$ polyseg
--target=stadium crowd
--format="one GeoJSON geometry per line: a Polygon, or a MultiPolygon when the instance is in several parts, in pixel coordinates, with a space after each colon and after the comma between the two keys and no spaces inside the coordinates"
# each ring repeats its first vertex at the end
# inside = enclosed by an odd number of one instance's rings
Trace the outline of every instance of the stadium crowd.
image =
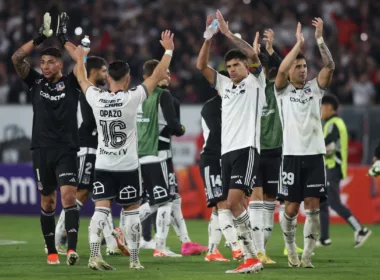
{"type": "MultiPolygon", "coordinates": [[[[309,76],[314,77],[320,67],[321,60],[314,39],[314,29],[311,23],[313,16],[321,16],[325,23],[325,39],[330,48],[336,64],[335,76],[329,90],[338,96],[341,103],[362,106],[380,103],[380,18],[376,15],[380,13],[380,1],[338,0],[283,0],[279,1],[259,0],[242,0],[238,6],[235,1],[195,0],[190,1],[184,0],[79,0],[75,1],[49,1],[50,5],[64,6],[70,18],[70,39],[76,46],[84,35],[89,35],[91,40],[91,54],[102,56],[108,61],[112,61],[116,58],[126,59],[131,66],[132,86],[142,81],[142,63],[150,58],[160,58],[162,51],[161,46],[157,44],[160,31],[169,28],[175,33],[176,52],[171,65],[171,91],[183,103],[203,103],[215,94],[195,66],[197,56],[203,42],[205,16],[219,8],[229,21],[230,30],[240,33],[245,41],[252,42],[256,30],[262,34],[267,27],[275,31],[275,46],[278,52],[284,56],[295,43],[294,31],[298,20],[301,21],[306,42],[312,43],[305,46],[304,52],[309,62],[309,76]],[[77,28],[78,36],[74,32],[77,26],[83,29],[83,33],[77,28]]],[[[31,102],[25,85],[19,81],[11,62],[11,55],[23,41],[34,36],[34,26],[40,26],[43,13],[48,9],[44,0],[13,0],[12,5],[8,5],[6,0],[0,0],[0,104],[9,103],[23,104],[31,102]]],[[[222,36],[218,36],[212,48],[213,67],[219,70],[223,67],[223,54],[233,46],[222,36]]],[[[66,71],[74,66],[66,53],[64,59],[66,71]]],[[[50,39],[43,44],[42,48],[50,45],[59,46],[58,40],[50,39]]],[[[29,62],[38,70],[38,51],[29,62]]]]}

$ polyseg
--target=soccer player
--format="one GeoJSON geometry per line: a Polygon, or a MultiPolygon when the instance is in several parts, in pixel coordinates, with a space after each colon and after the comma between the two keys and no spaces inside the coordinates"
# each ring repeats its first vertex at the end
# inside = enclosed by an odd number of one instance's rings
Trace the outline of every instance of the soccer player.
{"type": "Polygon", "coordinates": [[[130,69],[127,63],[119,60],[109,64],[109,71],[108,82],[110,86],[110,91],[104,91],[93,86],[87,79],[84,58],[88,51],[79,46],[76,51],[76,60],[78,68],[78,81],[84,93],[89,104],[93,110],[97,125],[98,135],[98,141],[97,158],[95,166],[95,181],[93,191],[93,199],[95,203],[95,211],[90,223],[89,229],[90,257],[88,266],[93,270],[114,269],[104,261],[100,253],[100,233],[107,222],[107,217],[110,211],[111,203],[113,199],[124,208],[124,223],[123,228],[130,255],[130,269],[144,269],[139,260],[140,221],[139,212],[142,192],[137,147],[137,135],[136,120],[139,106],[155,89],[157,85],[166,75],[174,49],[173,36],[169,30],[162,33],[160,42],[166,51],[161,61],[151,76],[140,85],[127,91],[130,81],[130,69]]]}
{"type": "Polygon", "coordinates": [[[283,148],[282,177],[279,188],[279,197],[285,201],[285,211],[281,224],[288,253],[288,265],[292,267],[301,266],[305,268],[313,268],[311,257],[318,237],[320,224],[319,217],[320,202],[326,200],[326,191],[324,159],[325,148],[320,115],[320,104],[326,89],[331,81],[335,67],[331,54],[323,40],[323,22],[321,18],[315,18],[312,23],[316,30],[315,35],[324,65],[317,78],[307,81],[307,66],[305,57],[300,53],[304,40],[300,23],[298,23],[296,34],[297,42],[281,63],[275,81],[275,89],[283,130],[283,148]],[[301,201],[304,202],[306,221],[304,227],[304,251],[300,262],[296,251],[295,234],[299,209],[301,201]]]}
{"type": "MultiPolygon", "coordinates": [[[[41,74],[34,70],[24,59],[39,45],[48,38],[52,36],[54,32],[50,29],[51,19],[49,13],[45,13],[43,23],[36,38],[26,43],[13,54],[12,61],[19,76],[29,87],[34,111],[31,149],[33,153],[33,168],[41,196],[41,213],[40,220],[43,234],[48,253],[47,264],[60,264],[55,244],[55,222],[56,190],[58,185],[61,192],[61,199],[65,214],[65,229],[68,237],[67,260],[67,265],[74,265],[80,258],[76,251],[79,223],[79,213],[76,205],[77,175],[76,154],[78,150],[78,127],[76,118],[80,88],[73,72],[67,75],[62,74],[63,63],[60,49],[50,47],[41,52],[40,59],[41,74]]],[[[69,43],[65,49],[72,55],[69,43]]],[[[61,30],[62,26],[57,29],[61,30]]]]}
{"type": "MultiPolygon", "coordinates": [[[[180,257],[181,255],[175,253],[166,248],[166,241],[171,221],[172,207],[172,195],[175,185],[175,179],[169,171],[167,161],[171,152],[170,141],[171,143],[171,135],[182,136],[185,132],[185,128],[177,119],[172,96],[166,88],[169,84],[171,71],[167,70],[167,75],[159,84],[151,95],[145,100],[140,109],[137,121],[138,134],[139,140],[139,154],[144,184],[144,187],[148,194],[151,207],[158,207],[157,211],[156,226],[157,230],[155,239],[156,243],[155,250],[153,254],[156,257],[180,257]]],[[[143,66],[144,79],[148,79],[153,73],[159,62],[156,60],[148,60],[143,66]]],[[[185,224],[185,237],[189,240],[185,224]]]]}
{"type": "Polygon", "coordinates": [[[331,245],[331,240],[329,237],[329,206],[343,218],[344,218],[354,231],[354,248],[360,248],[372,233],[368,228],[362,226],[357,219],[347,207],[342,204],[340,197],[340,181],[346,178],[347,174],[348,144],[348,135],[346,126],[344,120],[337,116],[337,112],[339,104],[338,99],[332,95],[325,95],[322,100],[321,113],[321,117],[325,124],[323,129],[325,138],[326,153],[325,158],[327,181],[327,190],[328,200],[320,205],[321,236],[317,244],[318,247],[331,245]]]}
{"type": "MultiPolygon", "coordinates": [[[[259,167],[249,204],[249,212],[250,220],[253,231],[253,237],[258,257],[263,264],[274,264],[275,262],[269,258],[266,254],[265,248],[273,229],[274,215],[278,185],[279,175],[282,153],[282,130],[276,98],[274,91],[274,77],[269,77],[269,71],[273,68],[278,68],[282,61],[278,54],[273,50],[274,33],[271,29],[264,31],[264,39],[266,42],[266,50],[267,54],[261,53],[259,57],[266,77],[266,86],[265,91],[267,106],[264,107],[261,118],[261,150],[259,167]]],[[[254,46],[259,53],[260,47],[254,46]]],[[[256,36],[259,36],[257,32],[256,36]]]]}
{"type": "MultiPolygon", "coordinates": [[[[78,187],[76,195],[76,200],[79,211],[88,199],[89,195],[92,190],[93,184],[97,144],[98,144],[98,138],[95,119],[91,108],[84,95],[80,95],[79,100],[80,115],[79,119],[81,123],[78,131],[79,135],[79,143],[80,149],[77,155],[78,169],[78,187]]],[[[107,69],[107,62],[101,57],[92,56],[87,58],[86,65],[86,69],[89,81],[97,87],[105,86],[107,82],[106,78],[108,70],[107,69]]],[[[119,255],[121,252],[112,233],[113,229],[112,214],[110,213],[108,217],[108,222],[104,228],[103,234],[107,244],[107,255],[119,255]]],[[[66,240],[63,236],[66,234],[64,226],[65,220],[65,212],[62,210],[56,227],[55,238],[56,247],[59,254],[66,253],[65,244],[66,240]]]]}
{"type": "MultiPolygon", "coordinates": [[[[219,94],[206,102],[201,111],[201,121],[203,133],[204,143],[200,156],[200,161],[199,165],[205,188],[207,207],[212,207],[212,214],[208,225],[209,241],[208,252],[204,259],[207,261],[214,261],[229,262],[229,259],[224,258],[217,248],[221,240],[223,234],[229,246],[231,246],[233,257],[236,260],[242,258],[242,253],[238,243],[236,230],[233,225],[232,215],[227,206],[228,187],[223,189],[221,177],[222,172],[221,163],[221,146],[222,120],[222,99],[219,94]]],[[[228,77],[227,71],[221,71],[220,74],[228,77]]]]}
{"type": "Polygon", "coordinates": [[[376,177],[380,175],[380,142],[375,149],[375,153],[372,162],[373,160],[373,164],[371,167],[368,172],[368,175],[371,176],[376,177]]]}
{"type": "MultiPolygon", "coordinates": [[[[208,65],[208,61],[212,38],[205,40],[197,60],[197,67],[211,85],[215,87],[222,99],[222,136],[221,140],[222,152],[222,186],[228,190],[227,201],[227,207],[232,212],[234,224],[238,235],[238,239],[242,241],[242,250],[245,260],[237,269],[225,271],[228,273],[243,273],[259,271],[262,267],[262,263],[254,257],[254,249],[252,237],[252,230],[245,204],[245,197],[250,196],[252,184],[257,171],[260,147],[260,120],[262,109],[266,104],[265,97],[265,77],[256,52],[249,44],[231,33],[221,13],[217,10],[216,15],[219,25],[219,30],[239,48],[230,50],[224,57],[225,64],[230,78],[221,75],[208,65]],[[257,75],[250,74],[248,70],[250,60],[258,69],[257,75]]],[[[212,23],[212,16],[207,16],[206,28],[212,23]]]]}

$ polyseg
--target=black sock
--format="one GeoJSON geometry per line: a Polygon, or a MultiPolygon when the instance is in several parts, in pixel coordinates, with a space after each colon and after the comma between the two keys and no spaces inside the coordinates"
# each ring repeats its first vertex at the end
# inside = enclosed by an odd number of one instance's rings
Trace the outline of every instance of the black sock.
{"type": "Polygon", "coordinates": [[[48,252],[48,254],[57,253],[57,251],[55,245],[55,211],[50,212],[46,211],[44,211],[41,207],[41,211],[40,220],[41,226],[48,252]]]}
{"type": "Polygon", "coordinates": [[[70,207],[64,208],[65,214],[65,228],[67,233],[68,245],[68,251],[72,250],[76,251],[78,235],[79,225],[79,212],[77,206],[78,205],[75,205],[70,207]]]}

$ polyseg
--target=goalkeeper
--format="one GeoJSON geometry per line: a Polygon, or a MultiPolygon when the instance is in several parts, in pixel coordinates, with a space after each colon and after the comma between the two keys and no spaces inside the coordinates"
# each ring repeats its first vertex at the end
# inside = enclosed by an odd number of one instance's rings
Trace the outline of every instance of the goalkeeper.
{"type": "Polygon", "coordinates": [[[337,110],[339,105],[338,100],[334,95],[325,95],[322,100],[322,104],[321,109],[322,119],[325,123],[323,130],[325,139],[326,151],[325,159],[327,184],[327,190],[328,200],[320,205],[320,218],[321,234],[320,239],[317,243],[317,247],[332,245],[329,236],[329,215],[328,208],[329,206],[350,224],[354,231],[354,248],[358,248],[367,240],[371,233],[369,229],[362,226],[356,218],[347,207],[342,204],[340,197],[340,180],[345,179],[347,174],[348,140],[346,125],[343,120],[337,116],[337,110]]]}

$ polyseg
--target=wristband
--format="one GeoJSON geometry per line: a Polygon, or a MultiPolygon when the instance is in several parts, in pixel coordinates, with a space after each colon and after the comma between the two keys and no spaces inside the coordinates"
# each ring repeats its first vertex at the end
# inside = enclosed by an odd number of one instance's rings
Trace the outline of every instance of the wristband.
{"type": "Polygon", "coordinates": [[[321,37],[317,39],[317,44],[319,45],[324,43],[324,41],[323,37],[321,37]]]}
{"type": "Polygon", "coordinates": [[[171,56],[172,58],[173,54],[173,50],[166,50],[165,53],[166,54],[171,56]]]}

